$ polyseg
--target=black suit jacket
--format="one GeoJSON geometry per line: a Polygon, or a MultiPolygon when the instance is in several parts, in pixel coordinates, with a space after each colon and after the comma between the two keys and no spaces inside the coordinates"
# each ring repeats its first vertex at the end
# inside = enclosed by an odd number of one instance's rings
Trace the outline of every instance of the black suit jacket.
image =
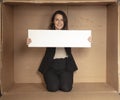
{"type": "MultiPolygon", "coordinates": [[[[38,71],[44,74],[51,66],[49,65],[51,65],[53,61],[53,56],[54,58],[56,48],[46,48],[45,54],[40,65],[38,70],[40,70],[38,71]]],[[[66,68],[68,71],[72,71],[72,72],[78,69],[75,62],[71,53],[71,48],[65,48],[65,50],[68,56],[66,63],[66,68]]]]}

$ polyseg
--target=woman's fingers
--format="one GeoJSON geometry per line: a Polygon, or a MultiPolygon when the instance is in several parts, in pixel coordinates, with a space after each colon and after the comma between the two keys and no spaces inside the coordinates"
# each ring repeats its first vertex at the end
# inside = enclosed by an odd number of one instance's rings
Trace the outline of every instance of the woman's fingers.
{"type": "Polygon", "coordinates": [[[91,42],[92,42],[92,36],[89,36],[88,41],[91,42]]]}
{"type": "Polygon", "coordinates": [[[29,38],[27,38],[27,45],[31,43],[33,41],[29,38]]]}

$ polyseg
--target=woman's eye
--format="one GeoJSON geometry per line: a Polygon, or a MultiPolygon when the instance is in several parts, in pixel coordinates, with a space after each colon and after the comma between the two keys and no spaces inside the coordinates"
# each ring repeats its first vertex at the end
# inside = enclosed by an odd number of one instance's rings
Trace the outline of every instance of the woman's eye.
{"type": "Polygon", "coordinates": [[[58,19],[54,20],[57,21],[58,21],[58,19]]]}

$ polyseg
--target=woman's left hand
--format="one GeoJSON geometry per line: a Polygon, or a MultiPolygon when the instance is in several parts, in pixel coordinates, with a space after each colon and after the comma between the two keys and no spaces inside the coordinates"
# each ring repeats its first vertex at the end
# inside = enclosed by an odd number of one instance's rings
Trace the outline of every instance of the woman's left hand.
{"type": "Polygon", "coordinates": [[[89,42],[92,42],[92,36],[89,36],[88,39],[89,42]]]}

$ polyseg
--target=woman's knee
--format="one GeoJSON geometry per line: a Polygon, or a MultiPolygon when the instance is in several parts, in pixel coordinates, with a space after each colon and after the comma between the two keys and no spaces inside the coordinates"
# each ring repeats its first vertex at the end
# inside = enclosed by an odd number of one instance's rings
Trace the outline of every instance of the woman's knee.
{"type": "Polygon", "coordinates": [[[57,86],[49,86],[51,87],[47,87],[47,90],[51,92],[55,92],[59,90],[59,87],[57,86]]]}
{"type": "Polygon", "coordinates": [[[70,92],[72,89],[72,87],[64,86],[63,86],[59,89],[65,92],[70,92]]]}

